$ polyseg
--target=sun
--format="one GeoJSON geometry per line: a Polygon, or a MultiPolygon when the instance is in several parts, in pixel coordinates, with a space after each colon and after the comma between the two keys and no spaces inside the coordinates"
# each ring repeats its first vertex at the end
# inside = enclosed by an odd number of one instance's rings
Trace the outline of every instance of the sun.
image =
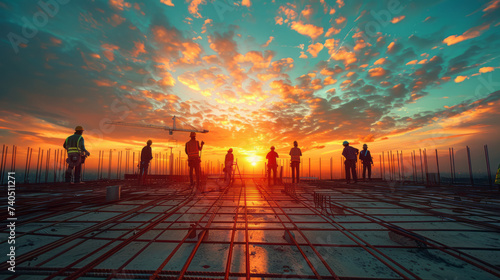
{"type": "Polygon", "coordinates": [[[251,164],[252,166],[256,166],[256,162],[252,162],[251,164]]]}

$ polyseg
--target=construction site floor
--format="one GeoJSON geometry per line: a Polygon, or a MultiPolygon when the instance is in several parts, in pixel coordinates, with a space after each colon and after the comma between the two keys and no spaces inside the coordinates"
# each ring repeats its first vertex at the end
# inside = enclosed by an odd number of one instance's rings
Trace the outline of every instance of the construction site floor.
{"type": "Polygon", "coordinates": [[[18,187],[16,194],[15,272],[8,271],[9,229],[4,228],[1,233],[1,279],[307,279],[500,279],[500,202],[498,191],[487,188],[400,186],[383,182],[351,184],[323,181],[267,187],[266,181],[246,179],[237,181],[230,187],[220,186],[210,179],[203,190],[193,190],[185,183],[158,183],[148,186],[136,186],[121,182],[92,182],[81,185],[43,185],[18,187]],[[121,200],[106,202],[106,186],[121,185],[121,200]]]}

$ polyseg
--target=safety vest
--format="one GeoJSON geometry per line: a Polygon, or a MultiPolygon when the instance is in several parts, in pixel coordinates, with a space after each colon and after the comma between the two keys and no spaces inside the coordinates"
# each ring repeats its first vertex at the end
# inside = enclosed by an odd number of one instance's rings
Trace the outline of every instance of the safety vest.
{"type": "Polygon", "coordinates": [[[497,170],[495,181],[495,185],[496,184],[500,185],[500,163],[497,170]]]}
{"type": "Polygon", "coordinates": [[[291,157],[291,161],[293,162],[295,161],[300,162],[300,160],[301,150],[298,148],[295,147],[291,149],[290,153],[291,157]]]}
{"type": "Polygon", "coordinates": [[[194,140],[191,140],[186,143],[187,153],[189,158],[198,157],[199,157],[198,141],[194,140]]]}
{"type": "Polygon", "coordinates": [[[67,137],[66,141],[65,141],[67,152],[68,154],[73,153],[81,153],[80,145],[79,145],[81,138],[82,140],[82,135],[79,135],[79,136],[76,142],[74,141],[75,137],[72,137],[77,134],[74,134],[74,135],[67,137]]]}

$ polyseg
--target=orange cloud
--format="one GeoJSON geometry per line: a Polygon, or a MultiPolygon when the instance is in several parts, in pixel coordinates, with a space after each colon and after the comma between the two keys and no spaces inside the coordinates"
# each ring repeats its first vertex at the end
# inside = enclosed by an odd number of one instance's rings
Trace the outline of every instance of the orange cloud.
{"type": "Polygon", "coordinates": [[[413,60],[407,63],[405,64],[408,65],[413,65],[417,64],[418,60],[413,60]]]}
{"type": "Polygon", "coordinates": [[[393,43],[392,41],[388,46],[387,48],[388,52],[391,52],[393,49],[395,45],[394,41],[393,43]]]}
{"type": "Polygon", "coordinates": [[[142,53],[146,53],[144,43],[140,42],[134,42],[135,48],[132,52],[132,56],[135,57],[142,53]]]}
{"type": "Polygon", "coordinates": [[[243,6],[250,7],[252,4],[250,0],[242,0],[242,4],[241,5],[243,6]]]}
{"type": "Polygon", "coordinates": [[[329,37],[333,35],[337,35],[336,34],[340,33],[341,29],[335,29],[334,27],[330,27],[327,31],[325,35],[325,37],[329,37]]]}
{"type": "Polygon", "coordinates": [[[486,73],[494,71],[495,68],[493,67],[483,67],[479,69],[479,73],[486,73]]]}
{"type": "Polygon", "coordinates": [[[480,36],[485,30],[489,29],[490,25],[488,24],[483,24],[485,25],[478,26],[471,28],[463,33],[462,35],[456,36],[457,35],[452,35],[444,39],[443,42],[449,46],[467,40],[480,36]]]}
{"type": "Polygon", "coordinates": [[[320,27],[310,24],[304,24],[303,22],[299,21],[293,21],[291,25],[291,29],[297,31],[299,34],[308,36],[312,38],[313,40],[323,34],[324,30],[322,27],[320,27]]]}
{"type": "Polygon", "coordinates": [[[271,42],[273,41],[274,37],[272,36],[270,36],[268,41],[263,45],[261,46],[264,47],[268,47],[271,42]]]}
{"type": "Polygon", "coordinates": [[[199,10],[198,6],[204,4],[206,4],[206,1],[204,0],[191,0],[190,5],[189,3],[188,9],[189,13],[193,14],[194,16],[195,17],[200,18],[202,17],[200,13],[199,15],[198,9],[199,10]]]}
{"type": "Polygon", "coordinates": [[[374,62],[374,65],[382,65],[386,63],[387,62],[386,58],[381,58],[377,60],[374,62]]]}
{"type": "Polygon", "coordinates": [[[277,16],[276,15],[275,20],[276,25],[282,25],[283,23],[283,18],[279,16],[277,16]]]}
{"type": "Polygon", "coordinates": [[[117,14],[114,14],[111,18],[111,25],[115,27],[119,25],[124,21],[125,21],[125,18],[122,17],[117,14]]]}
{"type": "Polygon", "coordinates": [[[469,78],[467,77],[469,76],[457,76],[454,81],[456,82],[454,83],[460,83],[469,78]]]}
{"type": "Polygon", "coordinates": [[[211,19],[206,19],[202,27],[202,32],[201,32],[202,34],[206,32],[207,30],[207,25],[208,25],[212,26],[213,20],[211,19]]]}
{"type": "Polygon", "coordinates": [[[114,8],[119,10],[123,10],[124,8],[125,7],[130,8],[131,6],[131,4],[129,3],[123,1],[125,0],[109,0],[110,5],[114,8]]]}
{"type": "Polygon", "coordinates": [[[160,0],[160,2],[168,6],[174,6],[174,3],[173,5],[172,0],[160,0]]]}
{"type": "Polygon", "coordinates": [[[325,78],[323,83],[326,87],[326,85],[330,85],[336,83],[337,81],[337,80],[332,78],[332,77],[329,76],[325,78]]]}
{"type": "Polygon", "coordinates": [[[308,48],[307,52],[309,52],[310,53],[312,57],[317,57],[317,55],[323,48],[323,44],[319,43],[312,44],[308,46],[308,48]]]}
{"type": "Polygon", "coordinates": [[[486,12],[492,10],[498,9],[500,6],[500,0],[493,0],[488,3],[486,8],[482,10],[484,11],[482,12],[486,12]]]}
{"type": "Polygon", "coordinates": [[[298,57],[304,59],[305,59],[309,58],[308,57],[305,53],[301,51],[300,53],[302,54],[298,57]]]}
{"type": "Polygon", "coordinates": [[[341,16],[336,19],[335,20],[336,24],[339,25],[340,25],[346,21],[346,18],[342,16],[341,16]]]}
{"type": "Polygon", "coordinates": [[[391,21],[391,23],[395,24],[403,20],[404,18],[405,20],[405,16],[403,15],[402,16],[396,17],[394,17],[391,21]]]}
{"type": "Polygon", "coordinates": [[[119,48],[118,46],[110,44],[103,44],[101,47],[106,50],[103,51],[104,56],[110,61],[113,61],[114,59],[114,50],[118,50],[119,48]]]}
{"type": "Polygon", "coordinates": [[[112,81],[105,79],[101,79],[103,80],[93,80],[96,85],[102,87],[111,87],[115,85],[116,85],[117,82],[116,81],[112,81]]]}
{"type": "Polygon", "coordinates": [[[357,61],[357,60],[356,56],[354,52],[349,52],[346,48],[342,47],[336,53],[332,54],[331,58],[338,61],[343,61],[346,66],[357,61]]]}
{"type": "Polygon", "coordinates": [[[370,77],[378,77],[385,76],[387,73],[387,71],[381,67],[377,67],[377,68],[370,69],[368,72],[370,77]]]}
{"type": "Polygon", "coordinates": [[[307,5],[305,9],[301,12],[301,15],[304,17],[308,20],[310,20],[310,18],[313,13],[313,8],[312,10],[311,5],[307,5]]]}
{"type": "Polygon", "coordinates": [[[196,91],[200,91],[200,89],[199,85],[196,80],[193,74],[193,73],[188,71],[182,74],[177,77],[178,81],[192,89],[196,91]]]}

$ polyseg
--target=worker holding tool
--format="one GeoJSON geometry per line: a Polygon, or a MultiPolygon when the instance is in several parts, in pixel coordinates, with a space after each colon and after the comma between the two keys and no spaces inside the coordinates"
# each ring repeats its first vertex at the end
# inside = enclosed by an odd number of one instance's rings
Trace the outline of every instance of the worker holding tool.
{"type": "Polygon", "coordinates": [[[353,147],[349,146],[349,142],[344,140],[343,144],[344,148],[342,154],[345,158],[345,167],[346,181],[349,185],[350,181],[350,171],[352,174],[352,178],[353,176],[354,183],[357,183],[357,179],[356,168],[357,157],[359,150],[353,147]]]}
{"type": "Polygon", "coordinates": [[[231,177],[233,170],[233,165],[234,159],[233,150],[234,149],[230,148],[227,153],[225,157],[225,166],[224,170],[225,174],[225,180],[226,184],[229,184],[231,179],[231,177]]]}
{"type": "Polygon", "coordinates": [[[300,179],[299,170],[300,162],[300,158],[302,155],[301,150],[298,146],[297,140],[293,142],[294,146],[290,151],[289,154],[291,157],[292,178],[292,183],[299,183],[299,177],[300,179]]]}
{"type": "Polygon", "coordinates": [[[147,177],[149,165],[149,164],[152,158],[153,160],[151,144],[152,146],[152,140],[148,140],[146,146],[144,146],[141,152],[141,161],[139,165],[139,169],[140,169],[138,177],[138,184],[141,185],[145,185],[147,181],[147,177]]]}
{"type": "Polygon", "coordinates": [[[267,168],[268,178],[268,186],[271,186],[271,170],[273,173],[273,182],[275,186],[277,183],[276,175],[277,171],[277,163],[276,159],[280,157],[279,156],[275,151],[274,152],[275,148],[273,145],[270,149],[272,150],[266,155],[266,159],[268,160],[267,168]]]}
{"type": "Polygon", "coordinates": [[[368,178],[371,182],[371,165],[373,165],[373,161],[369,150],[367,150],[367,144],[364,144],[363,146],[363,150],[360,152],[359,157],[363,165],[363,170],[362,177],[363,175],[363,180],[365,180],[366,171],[368,170],[368,178]]]}
{"type": "Polygon", "coordinates": [[[84,140],[82,136],[84,130],[82,126],[76,126],[74,134],[66,138],[63,147],[67,150],[68,156],[66,160],[68,167],[65,173],[65,182],[73,184],[74,183],[83,183],[80,178],[81,174],[82,162],[84,162],[85,158],[91,154],[85,149],[84,140]],[[72,178],[73,168],[75,169],[73,179],[72,183],[72,178]]]}
{"type": "Polygon", "coordinates": [[[194,186],[193,173],[193,169],[196,174],[196,187],[200,187],[201,160],[201,156],[200,154],[204,145],[203,140],[200,145],[199,141],[196,140],[196,133],[191,131],[190,136],[191,140],[185,143],[185,151],[188,156],[188,161],[190,181],[190,186],[194,186]]]}

